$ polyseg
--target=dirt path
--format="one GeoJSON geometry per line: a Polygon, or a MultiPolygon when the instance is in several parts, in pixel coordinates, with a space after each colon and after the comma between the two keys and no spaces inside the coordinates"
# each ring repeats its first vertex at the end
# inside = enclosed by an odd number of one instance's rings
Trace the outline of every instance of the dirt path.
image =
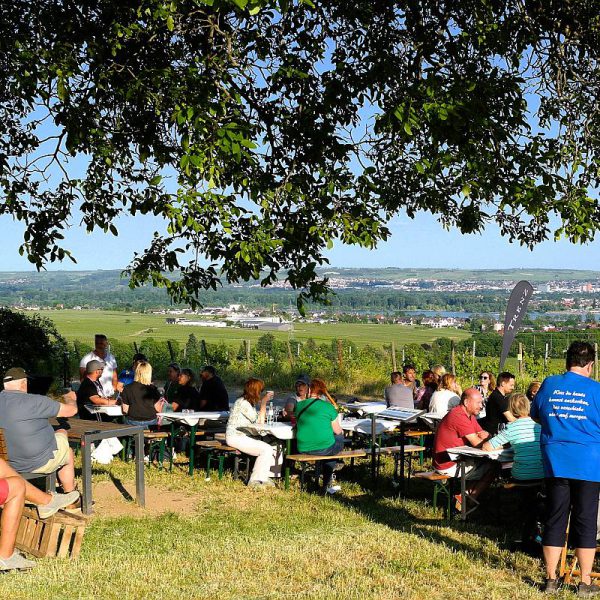
{"type": "Polygon", "coordinates": [[[96,482],[93,487],[94,514],[98,516],[107,516],[118,517],[123,516],[146,517],[152,515],[157,515],[167,512],[173,512],[188,515],[196,512],[200,499],[200,494],[191,494],[180,491],[171,491],[156,487],[146,485],[146,508],[142,509],[132,501],[135,496],[135,482],[125,482],[120,490],[113,482],[96,482]]]}

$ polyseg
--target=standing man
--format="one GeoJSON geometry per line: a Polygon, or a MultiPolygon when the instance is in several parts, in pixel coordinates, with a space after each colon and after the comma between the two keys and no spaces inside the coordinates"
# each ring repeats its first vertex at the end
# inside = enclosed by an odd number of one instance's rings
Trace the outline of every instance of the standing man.
{"type": "Polygon", "coordinates": [[[570,536],[576,548],[575,552],[581,568],[581,580],[578,590],[579,597],[589,597],[600,594],[600,587],[591,583],[590,577],[596,550],[596,521],[598,510],[600,486],[600,384],[590,379],[593,369],[595,357],[595,350],[589,343],[575,341],[567,349],[565,374],[547,377],[531,404],[531,416],[541,424],[541,447],[546,479],[547,501],[547,513],[542,543],[546,571],[545,592],[553,592],[557,590],[556,568],[566,539],[566,531],[570,513],[570,536]]]}
{"type": "Polygon", "coordinates": [[[95,346],[94,350],[87,354],[81,359],[80,366],[80,381],[83,381],[86,375],[86,364],[92,360],[98,360],[106,363],[103,374],[100,380],[104,393],[104,397],[111,397],[116,393],[118,381],[117,375],[118,371],[117,363],[115,358],[109,351],[109,345],[106,335],[100,334],[95,334],[95,346]]]}
{"type": "Polygon", "coordinates": [[[486,416],[482,423],[487,432],[493,436],[497,434],[499,425],[514,421],[516,419],[509,409],[508,396],[513,392],[515,385],[515,376],[509,372],[501,372],[498,376],[496,389],[489,395],[486,405],[486,416]]]}
{"type": "Polygon", "coordinates": [[[211,365],[207,365],[202,368],[200,374],[202,382],[199,392],[199,410],[210,411],[229,411],[229,400],[227,391],[221,378],[217,376],[215,368],[211,365]]]}

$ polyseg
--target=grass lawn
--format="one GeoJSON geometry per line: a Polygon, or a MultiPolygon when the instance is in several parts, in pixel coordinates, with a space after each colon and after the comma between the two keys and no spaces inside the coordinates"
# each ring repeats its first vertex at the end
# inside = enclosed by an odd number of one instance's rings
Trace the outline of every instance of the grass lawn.
{"type": "MultiPolygon", "coordinates": [[[[544,597],[530,581],[541,581],[540,561],[508,550],[507,534],[510,524],[487,516],[474,523],[443,522],[439,511],[434,511],[425,503],[430,497],[430,487],[414,482],[410,500],[393,499],[384,477],[378,494],[367,492],[356,483],[346,483],[342,472],[343,493],[329,499],[294,489],[288,492],[278,489],[256,492],[231,479],[205,481],[201,474],[191,479],[181,471],[172,473],[147,470],[147,487],[159,500],[144,512],[117,495],[111,502],[96,505],[97,515],[89,522],[79,560],[43,559],[31,573],[9,573],[0,578],[0,589],[6,599],[146,599],[253,598],[434,599],[533,598],[544,597]],[[186,511],[176,509],[173,497],[185,498],[186,511]]],[[[99,467],[93,478],[97,487],[114,478],[132,485],[134,466],[117,461],[109,467],[99,467]]],[[[575,597],[569,592],[562,592],[561,598],[575,597]]]]}
{"type": "MultiPolygon", "coordinates": [[[[166,325],[164,316],[104,311],[88,311],[61,310],[59,311],[44,311],[40,314],[53,320],[61,334],[67,339],[93,340],[94,333],[104,333],[110,338],[132,343],[150,337],[159,340],[176,340],[185,343],[190,333],[194,333],[197,338],[213,343],[222,341],[237,347],[244,340],[255,340],[266,332],[232,327],[220,329],[179,325],[166,325]]],[[[398,347],[410,343],[426,343],[440,337],[449,337],[458,340],[470,337],[470,332],[454,329],[436,329],[420,327],[409,327],[396,325],[358,324],[312,324],[297,323],[293,332],[273,332],[277,338],[306,340],[312,338],[319,342],[326,342],[337,338],[351,340],[359,345],[373,344],[377,345],[390,344],[394,340],[398,347]]]]}

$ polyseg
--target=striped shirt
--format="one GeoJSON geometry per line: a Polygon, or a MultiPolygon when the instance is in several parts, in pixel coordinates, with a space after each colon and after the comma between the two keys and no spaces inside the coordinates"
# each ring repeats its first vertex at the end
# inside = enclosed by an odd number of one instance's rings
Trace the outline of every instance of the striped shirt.
{"type": "Polygon", "coordinates": [[[506,444],[510,444],[514,451],[514,460],[512,470],[512,477],[519,480],[543,479],[544,475],[540,442],[541,426],[529,417],[520,417],[516,421],[508,423],[505,429],[492,438],[489,442],[494,448],[498,448],[506,444]]]}

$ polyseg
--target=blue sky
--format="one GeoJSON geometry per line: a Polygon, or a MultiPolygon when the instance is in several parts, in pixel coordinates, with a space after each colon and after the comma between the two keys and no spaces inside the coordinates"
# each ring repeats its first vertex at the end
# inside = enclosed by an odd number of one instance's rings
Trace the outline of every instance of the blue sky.
{"type": "MultiPolygon", "coordinates": [[[[490,227],[481,235],[462,235],[455,230],[445,231],[434,218],[426,214],[421,214],[413,220],[401,215],[391,222],[392,238],[373,251],[336,244],[327,254],[332,266],[341,267],[461,268],[476,269],[511,268],[561,268],[600,269],[600,241],[586,246],[576,246],[564,241],[542,243],[532,251],[514,244],[501,237],[495,227],[490,227]]],[[[67,269],[72,270],[119,269],[126,267],[136,250],[141,251],[147,246],[155,230],[164,231],[164,224],[156,217],[121,218],[117,224],[120,234],[118,238],[98,232],[90,235],[74,224],[66,234],[65,246],[73,252],[79,262],[74,266],[70,261],[47,266],[49,270],[67,269]]],[[[8,217],[0,217],[0,232],[3,247],[0,257],[0,271],[34,270],[31,264],[18,254],[18,247],[22,241],[22,226],[8,217]]]]}

